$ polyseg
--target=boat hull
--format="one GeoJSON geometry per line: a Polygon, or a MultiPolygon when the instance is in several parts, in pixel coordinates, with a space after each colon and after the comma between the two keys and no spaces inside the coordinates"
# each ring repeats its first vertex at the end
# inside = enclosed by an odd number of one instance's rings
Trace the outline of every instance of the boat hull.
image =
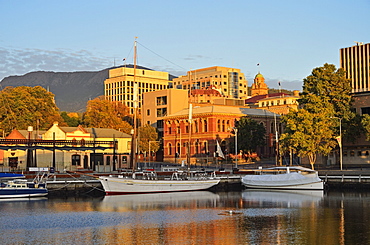
{"type": "Polygon", "coordinates": [[[20,189],[12,188],[3,188],[1,189],[0,190],[0,198],[15,198],[34,197],[42,197],[48,195],[48,193],[47,189],[30,188],[24,189],[26,188],[18,188],[20,189]]]}
{"type": "MultiPolygon", "coordinates": [[[[260,189],[279,189],[302,190],[324,190],[324,182],[318,177],[317,172],[310,170],[310,173],[302,173],[303,168],[298,168],[302,171],[294,172],[292,172],[288,169],[287,173],[281,174],[265,174],[251,175],[247,175],[242,178],[242,183],[245,187],[249,188],[260,189]]],[[[279,168],[280,170],[283,168],[279,168]]]]}
{"type": "Polygon", "coordinates": [[[149,180],[129,179],[114,177],[99,177],[103,187],[107,195],[129,194],[150,193],[177,192],[190,191],[205,190],[210,188],[218,184],[220,180],[219,179],[191,180],[149,180]]]}
{"type": "Polygon", "coordinates": [[[299,184],[279,185],[275,186],[271,185],[263,185],[251,184],[243,183],[243,184],[246,188],[259,189],[270,189],[283,190],[281,189],[290,190],[324,190],[324,183],[320,181],[320,182],[311,183],[303,184],[299,184]]]}

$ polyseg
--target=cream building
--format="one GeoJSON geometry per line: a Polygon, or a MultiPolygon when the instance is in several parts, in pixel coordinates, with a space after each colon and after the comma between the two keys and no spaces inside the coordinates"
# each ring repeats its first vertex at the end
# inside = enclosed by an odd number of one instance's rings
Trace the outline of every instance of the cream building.
{"type": "Polygon", "coordinates": [[[211,87],[217,90],[224,96],[228,98],[243,99],[247,98],[248,83],[240,69],[224,67],[215,66],[206,68],[188,71],[186,75],[178,77],[173,79],[173,84],[174,88],[189,90],[196,89],[205,89],[211,87]]]}
{"type": "Polygon", "coordinates": [[[104,90],[105,98],[111,101],[119,101],[126,105],[129,109],[130,113],[133,115],[136,101],[139,115],[143,104],[143,94],[147,92],[162,90],[167,88],[169,84],[169,73],[165,72],[157,71],[146,69],[136,68],[136,73],[132,65],[116,68],[109,70],[109,78],[104,81],[104,90]]]}

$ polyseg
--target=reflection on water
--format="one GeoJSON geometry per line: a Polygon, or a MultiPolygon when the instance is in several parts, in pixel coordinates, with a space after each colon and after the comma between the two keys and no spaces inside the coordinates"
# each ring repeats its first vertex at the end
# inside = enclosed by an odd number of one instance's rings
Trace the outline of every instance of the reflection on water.
{"type": "Polygon", "coordinates": [[[198,192],[109,196],[97,198],[41,199],[0,201],[1,220],[0,224],[2,243],[9,244],[360,244],[369,243],[370,237],[368,226],[370,218],[370,193],[303,192],[271,191],[254,191],[246,190],[242,192],[226,192],[222,193],[198,192]],[[237,214],[219,215],[231,210],[237,214]]]}

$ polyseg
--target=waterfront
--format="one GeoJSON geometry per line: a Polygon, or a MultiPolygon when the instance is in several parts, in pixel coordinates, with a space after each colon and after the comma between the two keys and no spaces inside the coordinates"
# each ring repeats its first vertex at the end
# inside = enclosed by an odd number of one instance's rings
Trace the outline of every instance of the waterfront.
{"type": "Polygon", "coordinates": [[[370,192],[309,192],[249,191],[245,190],[240,192],[210,192],[206,191],[196,192],[152,194],[75,198],[70,197],[64,199],[52,198],[9,200],[0,200],[1,220],[0,227],[1,231],[0,236],[3,244],[370,244],[370,230],[368,226],[370,218],[370,192]],[[229,214],[230,209],[237,213],[229,214]]]}

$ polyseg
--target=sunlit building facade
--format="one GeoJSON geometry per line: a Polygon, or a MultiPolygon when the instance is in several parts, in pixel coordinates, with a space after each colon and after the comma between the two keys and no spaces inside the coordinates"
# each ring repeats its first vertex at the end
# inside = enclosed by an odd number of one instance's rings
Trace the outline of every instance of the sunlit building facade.
{"type": "Polygon", "coordinates": [[[143,102],[143,93],[153,91],[162,90],[167,88],[169,83],[169,73],[165,72],[144,69],[137,67],[134,73],[135,69],[131,66],[126,66],[109,70],[109,78],[104,81],[104,92],[105,98],[111,101],[118,101],[123,103],[129,108],[129,112],[133,115],[135,106],[138,108],[138,112],[140,115],[143,102]]]}
{"type": "Polygon", "coordinates": [[[215,66],[206,68],[188,71],[186,75],[178,77],[173,79],[173,84],[174,88],[189,90],[198,89],[205,89],[211,87],[217,90],[224,96],[228,98],[243,99],[247,98],[248,83],[240,69],[224,67],[215,66]]]}

